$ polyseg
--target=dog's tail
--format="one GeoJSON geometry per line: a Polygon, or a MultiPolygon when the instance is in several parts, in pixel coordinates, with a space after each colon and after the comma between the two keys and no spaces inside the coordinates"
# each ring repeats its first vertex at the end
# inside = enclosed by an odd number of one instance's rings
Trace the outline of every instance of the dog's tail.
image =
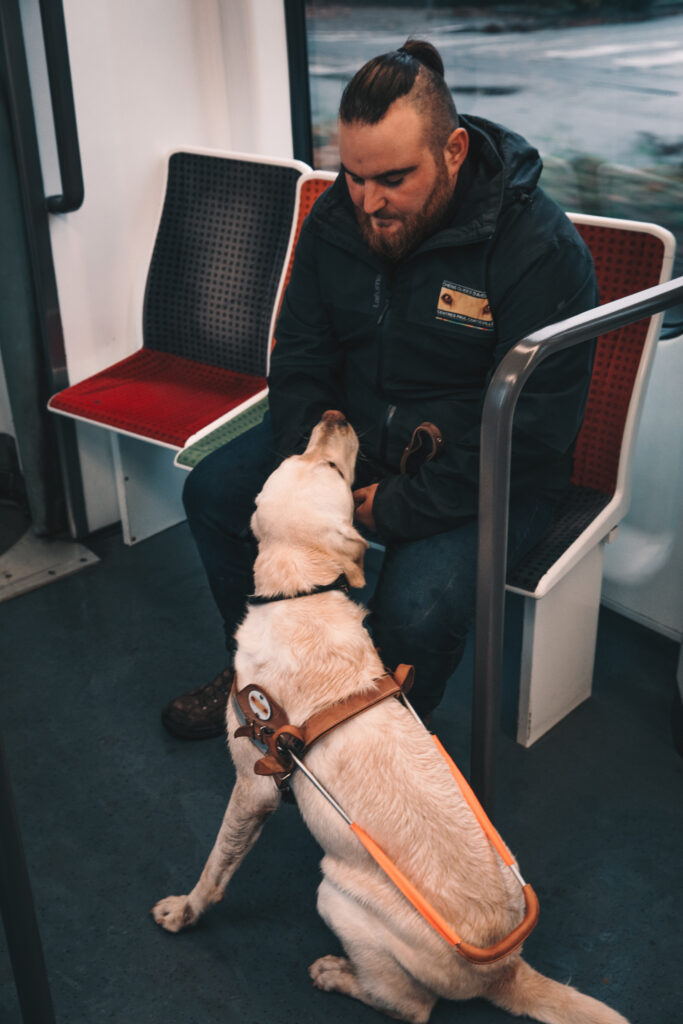
{"type": "Polygon", "coordinates": [[[520,959],[498,978],[485,996],[495,1004],[517,1016],[526,1015],[545,1024],[629,1024],[625,1017],[593,998],[582,994],[570,986],[559,983],[541,975],[520,959]]]}

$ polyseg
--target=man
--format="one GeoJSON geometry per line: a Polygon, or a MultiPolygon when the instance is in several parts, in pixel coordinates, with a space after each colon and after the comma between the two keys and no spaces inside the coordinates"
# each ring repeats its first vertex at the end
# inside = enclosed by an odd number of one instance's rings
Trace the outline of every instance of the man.
{"type": "MultiPolygon", "coordinates": [[[[184,496],[188,519],[224,621],[229,657],[252,583],[254,544],[248,529],[253,499],[279,460],[304,448],[311,430],[326,408],[342,409],[360,436],[361,448],[354,494],[357,522],[385,542],[386,554],[372,603],[369,627],[388,667],[404,661],[416,665],[413,703],[425,718],[437,705],[462,653],[474,606],[480,420],[483,397],[492,371],[515,342],[542,326],[595,306],[598,293],[590,254],[564,213],[537,187],[542,165],[537,152],[519,136],[483,119],[458,117],[437,51],[428,43],[410,40],[400,49],[373,59],[354,76],[341,99],[339,125],[341,174],[316,204],[302,230],[291,279],[278,323],[270,377],[270,420],[202,461],[189,477],[184,496]]],[[[570,475],[573,444],[582,418],[592,361],[588,345],[549,357],[533,375],[518,402],[513,441],[509,550],[511,560],[521,557],[543,533],[570,475]]],[[[231,668],[207,685],[176,699],[163,710],[164,725],[173,733],[190,739],[221,734],[231,668]]]]}

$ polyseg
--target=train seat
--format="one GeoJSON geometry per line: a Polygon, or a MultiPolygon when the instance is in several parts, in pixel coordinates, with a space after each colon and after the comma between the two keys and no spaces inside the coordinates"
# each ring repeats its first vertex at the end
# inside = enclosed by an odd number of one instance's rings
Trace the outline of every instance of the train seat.
{"type": "Polygon", "coordinates": [[[47,405],[53,411],[112,430],[120,512],[126,541],[132,543],[183,517],[178,497],[182,478],[166,455],[169,471],[140,447],[140,442],[178,451],[191,435],[221,416],[235,416],[264,396],[277,296],[283,291],[283,274],[291,230],[297,180],[311,168],[299,161],[204,151],[178,151],[170,155],[163,208],[147,277],[142,314],[142,347],[121,361],[54,395],[47,405]],[[169,506],[167,486],[172,493],[172,520],[159,516],[161,508],[169,506]],[[154,489],[146,482],[154,476],[154,489]]]}
{"type": "MultiPolygon", "coordinates": [[[[599,337],[586,410],[576,446],[571,487],[566,500],[544,538],[508,576],[507,590],[522,595],[524,605],[517,728],[517,742],[529,746],[591,694],[605,543],[615,539],[616,527],[629,508],[635,439],[646,386],[662,322],[662,313],[599,337]]],[[[672,233],[654,224],[574,214],[570,217],[592,251],[602,304],[671,279],[675,241],[672,233]]]]}
{"type": "MultiPolygon", "coordinates": [[[[240,434],[261,422],[268,407],[267,394],[262,394],[257,401],[236,414],[231,410],[189,437],[183,448],[176,453],[174,461],[176,466],[188,471],[215,449],[231,441],[240,434]]],[[[285,266],[284,281],[276,311],[276,319],[285,289],[290,279],[296,245],[304,221],[317,198],[337,177],[336,173],[324,171],[311,171],[301,175],[297,182],[294,215],[285,266]]]]}

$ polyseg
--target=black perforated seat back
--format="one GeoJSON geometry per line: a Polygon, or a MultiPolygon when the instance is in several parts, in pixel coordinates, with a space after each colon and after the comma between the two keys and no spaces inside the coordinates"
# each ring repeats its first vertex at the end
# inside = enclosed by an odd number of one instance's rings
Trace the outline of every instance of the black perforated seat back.
{"type": "Polygon", "coordinates": [[[538,543],[508,574],[507,585],[532,593],[535,591],[541,579],[564,553],[582,534],[611,500],[611,495],[586,488],[570,485],[568,492],[546,533],[538,543]]]}
{"type": "Polygon", "coordinates": [[[298,168],[224,157],[180,152],[171,155],[165,202],[147,279],[143,316],[144,346],[246,374],[265,375],[270,339],[270,323],[289,238],[294,208],[296,184],[301,172],[298,168]]]}

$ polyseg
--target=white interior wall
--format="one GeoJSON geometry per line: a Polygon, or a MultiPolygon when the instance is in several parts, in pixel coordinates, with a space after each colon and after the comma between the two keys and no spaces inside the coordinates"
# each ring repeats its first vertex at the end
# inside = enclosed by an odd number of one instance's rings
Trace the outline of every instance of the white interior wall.
{"type": "MultiPolygon", "coordinates": [[[[70,382],[75,383],[133,352],[141,343],[141,315],[145,278],[160,214],[168,152],[185,146],[292,156],[283,0],[158,0],[65,0],[64,7],[85,187],[85,201],[78,212],[51,218],[52,239],[70,382]]],[[[78,424],[78,433],[89,527],[92,531],[119,519],[108,432],[78,424]]],[[[23,0],[30,41],[32,76],[45,178],[49,190],[59,190],[37,14],[37,0],[23,0]]]]}
{"type": "Polygon", "coordinates": [[[222,45],[225,58],[225,78],[234,148],[264,155],[292,157],[292,147],[284,0],[219,0],[222,32],[222,45]]]}
{"type": "Polygon", "coordinates": [[[603,603],[621,613],[676,640],[683,636],[683,419],[680,414],[681,386],[683,379],[683,336],[659,341],[646,394],[635,449],[633,473],[633,495],[630,509],[619,529],[616,541],[606,547],[602,595],[603,603]]]}

